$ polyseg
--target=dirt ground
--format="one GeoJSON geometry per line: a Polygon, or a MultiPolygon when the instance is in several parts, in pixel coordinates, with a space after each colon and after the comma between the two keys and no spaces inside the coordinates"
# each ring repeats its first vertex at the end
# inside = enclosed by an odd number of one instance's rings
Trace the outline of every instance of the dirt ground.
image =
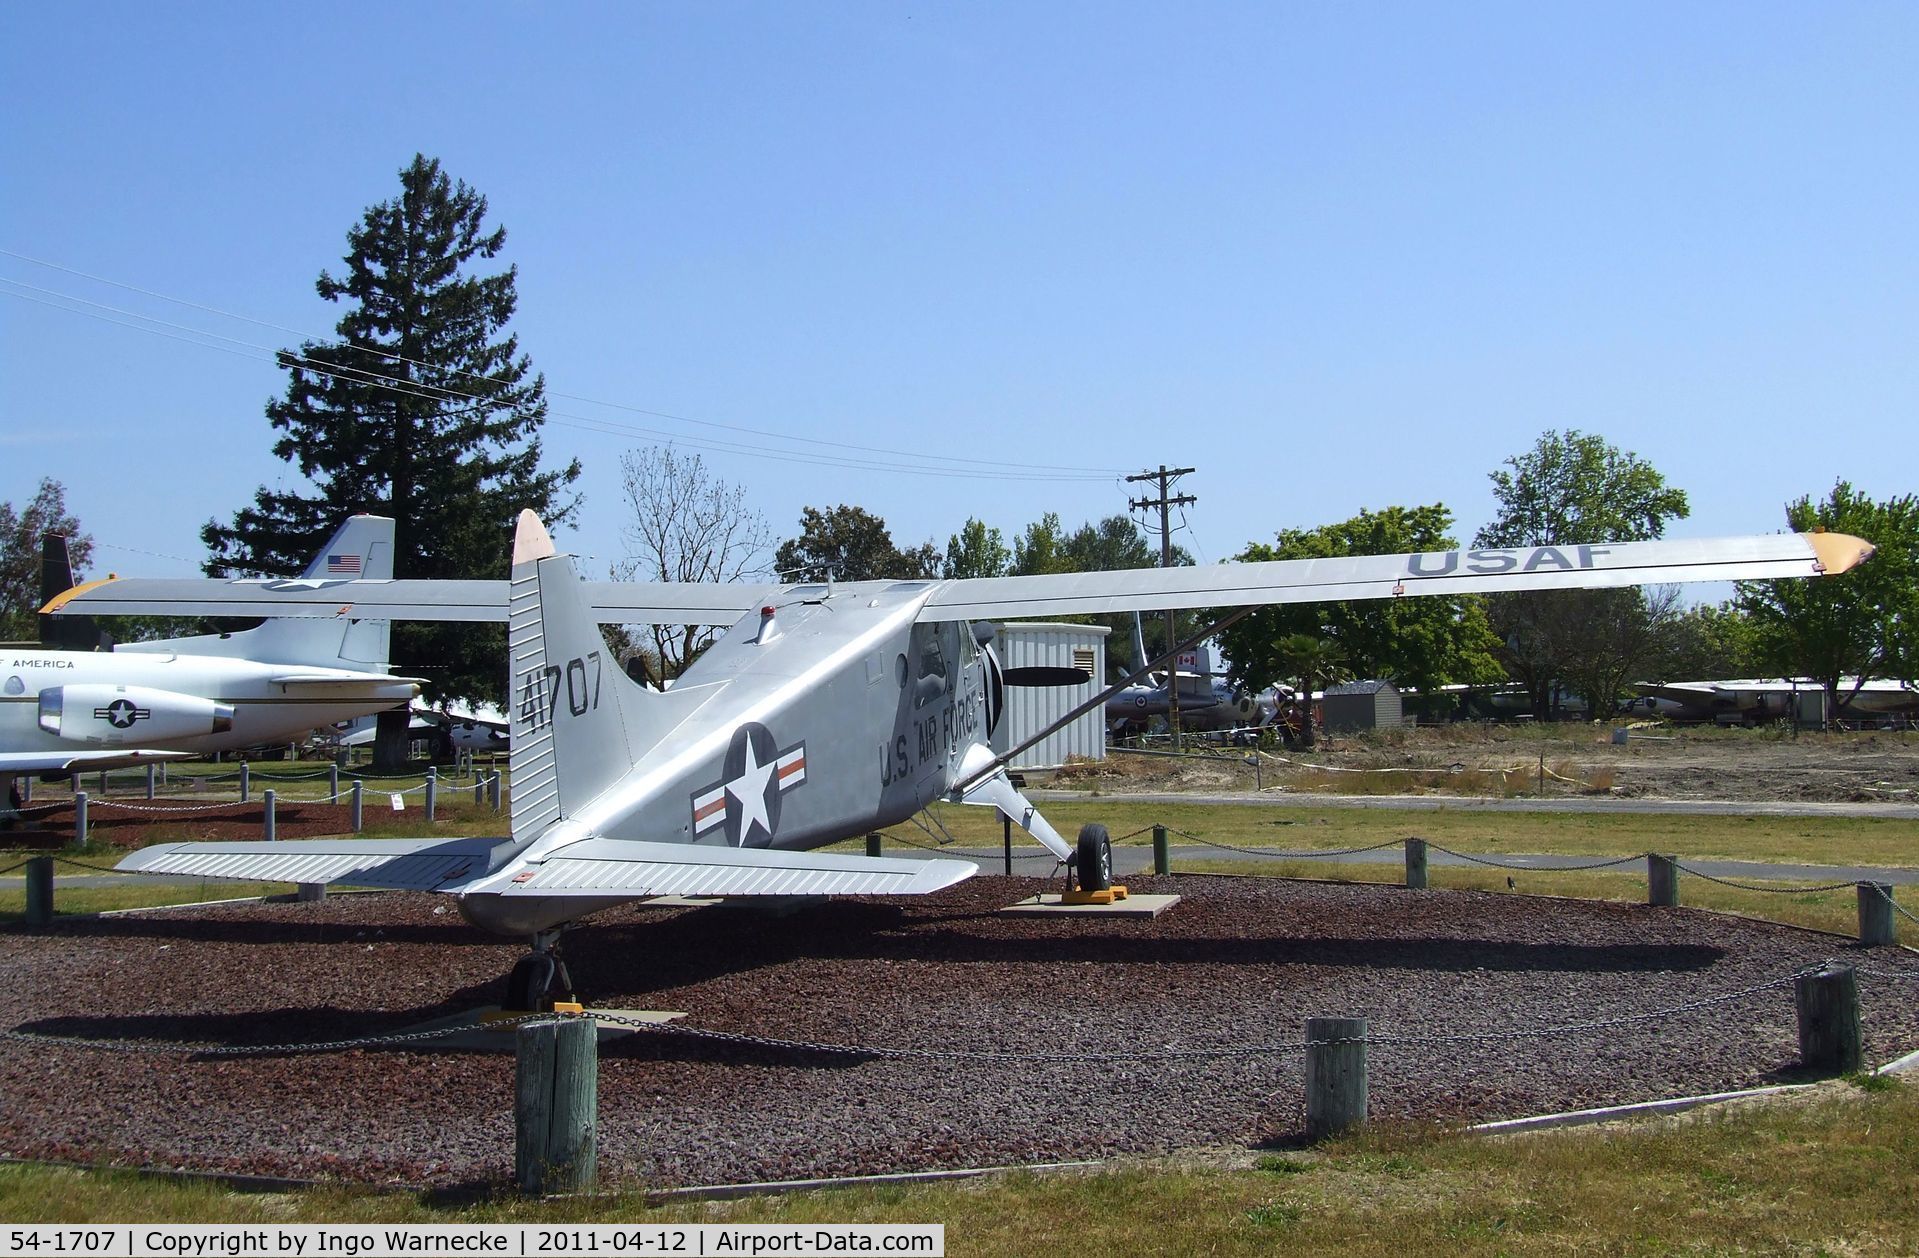
{"type": "Polygon", "coordinates": [[[1193,758],[1115,750],[1104,763],[1070,765],[1043,783],[1060,788],[1084,787],[1112,794],[1137,791],[1251,791],[1281,783],[1291,790],[1359,794],[1533,795],[1544,781],[1545,794],[1732,801],[1919,802],[1919,734],[1909,732],[1791,733],[1771,730],[1628,730],[1623,743],[1616,742],[1612,726],[1568,725],[1553,727],[1455,725],[1330,738],[1312,751],[1263,751],[1257,772],[1249,749],[1221,749],[1193,758]]]}

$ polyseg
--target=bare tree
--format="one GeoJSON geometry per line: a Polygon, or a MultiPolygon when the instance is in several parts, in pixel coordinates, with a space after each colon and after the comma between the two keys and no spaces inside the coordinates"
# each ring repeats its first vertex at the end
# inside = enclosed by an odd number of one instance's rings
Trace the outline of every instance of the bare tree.
{"type": "MultiPolygon", "coordinates": [[[[669,445],[630,451],[621,457],[622,485],[633,517],[621,530],[626,554],[612,568],[616,579],[679,582],[730,582],[763,577],[768,571],[767,556],[774,539],[764,516],[745,507],[745,491],[710,475],[699,455],[679,452],[669,445]]],[[[649,634],[664,677],[677,677],[711,642],[718,631],[709,625],[642,626],[641,639],[649,634]]]]}

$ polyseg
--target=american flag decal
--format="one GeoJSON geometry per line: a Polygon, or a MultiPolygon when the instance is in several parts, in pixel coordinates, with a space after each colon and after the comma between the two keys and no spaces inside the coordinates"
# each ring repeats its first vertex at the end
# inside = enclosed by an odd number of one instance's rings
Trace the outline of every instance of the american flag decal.
{"type": "Polygon", "coordinates": [[[326,559],[326,570],[329,575],[341,575],[358,576],[362,570],[362,559],[358,554],[327,554],[326,559]]]}

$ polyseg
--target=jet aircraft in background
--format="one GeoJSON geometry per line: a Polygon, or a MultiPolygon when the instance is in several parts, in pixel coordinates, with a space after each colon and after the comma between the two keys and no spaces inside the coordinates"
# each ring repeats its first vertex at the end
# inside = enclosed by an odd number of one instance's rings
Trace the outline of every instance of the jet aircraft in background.
{"type": "MultiPolygon", "coordinates": [[[[1768,678],[1634,684],[1641,697],[1628,704],[1628,711],[1640,710],[1672,720],[1752,725],[1792,717],[1797,702],[1824,689],[1819,683],[1804,679],[1768,678]]],[[[1901,681],[1889,679],[1860,679],[1848,677],[1840,679],[1836,718],[1847,721],[1919,716],[1919,691],[1901,681]]]]}
{"type": "MultiPolygon", "coordinates": [[[[1107,829],[1090,823],[1068,844],[1011,781],[1005,768],[1026,746],[997,755],[989,748],[1009,680],[993,652],[991,619],[1189,607],[1236,608],[1202,638],[1261,604],[1551,588],[1814,576],[1847,570],[1872,549],[1853,537],[1801,535],[1365,557],[997,578],[792,585],[633,584],[608,592],[581,582],[531,512],[520,515],[510,584],[364,581],[320,595],[214,583],[192,592],[173,582],[162,591],[174,611],[194,599],[225,615],[352,602],[362,615],[418,619],[508,619],[512,692],[511,837],[161,844],[127,856],[121,868],[192,876],[304,881],[449,893],[472,924],[533,942],[509,980],[506,1004],[520,1010],[546,1007],[554,990],[569,987],[552,951],[561,928],[599,909],[655,895],[913,894],[934,891],[977,872],[971,862],[826,853],[816,849],[900,823],[937,800],[993,807],[1065,862],[1082,889],[1097,892],[1111,875],[1107,829]],[[667,690],[647,689],[611,663],[597,620],[729,624],[733,627],[667,690]]],[[[106,600],[130,612],[159,610],[125,587],[106,600]]]]}
{"type": "MultiPolygon", "coordinates": [[[[286,741],[319,727],[404,704],[419,693],[419,681],[387,673],[389,623],[340,615],[333,618],[272,619],[245,631],[114,645],[104,651],[9,647],[0,658],[0,781],[11,790],[19,774],[60,774],[286,741]]],[[[346,574],[385,580],[392,572],[393,520],[362,515],[344,523],[299,579],[261,583],[263,588],[325,589],[346,574]]],[[[46,605],[54,620],[70,600],[115,578],[69,589],[46,605]]]]}

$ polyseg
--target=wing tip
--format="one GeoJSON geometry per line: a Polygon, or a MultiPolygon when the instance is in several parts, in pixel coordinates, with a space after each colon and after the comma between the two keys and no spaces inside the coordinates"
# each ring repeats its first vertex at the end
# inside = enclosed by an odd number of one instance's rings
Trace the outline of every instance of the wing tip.
{"type": "Polygon", "coordinates": [[[1864,539],[1843,533],[1815,532],[1803,534],[1813,551],[1822,572],[1827,576],[1846,572],[1872,556],[1876,548],[1864,539]]]}
{"type": "Polygon", "coordinates": [[[522,509],[517,519],[512,560],[514,565],[532,562],[549,557],[556,553],[550,534],[536,514],[531,509],[522,509]]]}

